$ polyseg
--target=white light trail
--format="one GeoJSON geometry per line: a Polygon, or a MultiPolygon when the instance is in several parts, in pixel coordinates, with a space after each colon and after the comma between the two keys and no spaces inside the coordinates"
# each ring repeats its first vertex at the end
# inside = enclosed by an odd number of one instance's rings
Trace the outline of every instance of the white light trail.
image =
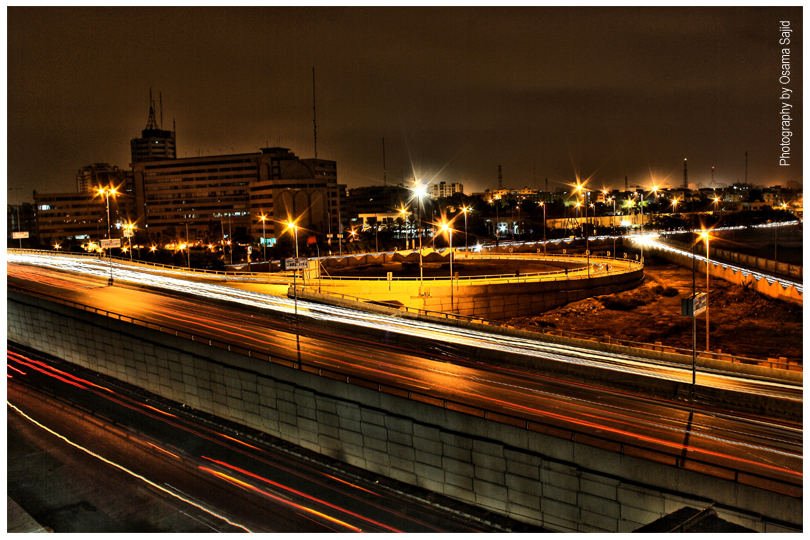
{"type": "MultiPolygon", "coordinates": [[[[318,320],[349,324],[410,336],[422,337],[440,342],[558,361],[576,365],[593,367],[681,382],[691,382],[691,366],[673,362],[657,361],[625,354],[591,350],[583,348],[485,332],[415,320],[401,318],[298,300],[298,315],[318,320]]],[[[243,290],[222,285],[189,281],[182,272],[174,272],[179,277],[142,273],[139,268],[114,263],[115,280],[178,292],[182,292],[213,299],[228,301],[288,314],[294,314],[294,300],[284,297],[243,290]]],[[[106,280],[109,274],[109,262],[42,255],[8,253],[8,261],[91,275],[106,280]]],[[[713,386],[740,390],[739,375],[728,377],[714,372],[713,386]]],[[[794,388],[787,384],[759,382],[760,386],[755,392],[777,396],[779,388],[794,388]],[[763,390],[763,386],[773,387],[774,392],[763,390]]]]}

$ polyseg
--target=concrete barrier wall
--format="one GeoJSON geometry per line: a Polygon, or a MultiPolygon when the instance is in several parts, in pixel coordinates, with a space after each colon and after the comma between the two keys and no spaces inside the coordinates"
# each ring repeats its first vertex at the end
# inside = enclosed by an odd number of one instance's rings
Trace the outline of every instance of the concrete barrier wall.
{"type": "MultiPolygon", "coordinates": [[[[606,259],[591,259],[593,277],[587,277],[587,258],[567,258],[551,258],[554,264],[580,269],[567,274],[552,275],[542,278],[535,276],[504,278],[452,280],[448,279],[426,279],[421,283],[415,279],[387,281],[380,280],[309,278],[307,282],[309,290],[337,294],[343,294],[379,302],[398,302],[405,307],[492,319],[501,319],[538,314],[566,304],[593,296],[616,293],[639,286],[643,278],[643,268],[629,261],[606,259]],[[599,264],[613,266],[611,274],[598,271],[599,264]]],[[[392,254],[366,255],[341,259],[340,264],[350,266],[405,260],[418,263],[418,255],[397,252],[392,254]]],[[[432,252],[422,258],[427,262],[450,262],[448,257],[432,252]]],[[[477,259],[481,257],[465,254],[457,260],[477,259]]],[[[534,255],[531,259],[541,261],[541,257],[534,255]]]]}
{"type": "Polygon", "coordinates": [[[212,347],[205,343],[181,338],[9,291],[7,306],[7,339],[132,384],[161,396],[238,423],[379,474],[429,489],[523,521],[560,531],[627,532],[687,505],[701,508],[715,502],[719,517],[762,532],[801,530],[803,500],[609,450],[389,394],[212,347]]]}

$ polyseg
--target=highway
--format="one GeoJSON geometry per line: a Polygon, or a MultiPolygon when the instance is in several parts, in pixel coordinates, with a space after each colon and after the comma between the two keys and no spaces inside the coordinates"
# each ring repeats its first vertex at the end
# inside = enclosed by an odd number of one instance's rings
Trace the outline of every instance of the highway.
{"type": "Polygon", "coordinates": [[[258,440],[154,400],[146,401],[128,388],[111,384],[80,369],[70,369],[19,353],[8,352],[8,412],[13,451],[12,466],[26,468],[26,474],[10,474],[10,493],[27,505],[34,500],[46,501],[31,507],[39,519],[58,532],[166,532],[166,528],[178,532],[507,532],[533,529],[508,519],[487,523],[474,514],[485,514],[467,505],[440,500],[438,506],[426,503],[417,489],[418,498],[402,491],[396,483],[360,471],[345,471],[305,450],[303,455],[274,444],[273,439],[258,440]],[[75,506],[95,509],[67,520],[62,507],[75,506]],[[48,467],[38,467],[43,453],[50,456],[48,467]]]}
{"type": "MultiPolygon", "coordinates": [[[[385,384],[535,421],[561,430],[571,429],[620,443],[678,455],[694,460],[795,484],[802,484],[802,426],[715,412],[698,406],[657,400],[561,381],[526,372],[481,365],[466,358],[461,345],[511,351],[515,353],[691,381],[691,372],[680,367],[663,365],[625,355],[615,355],[421,323],[299,302],[300,318],[296,321],[291,300],[163,275],[144,274],[117,267],[116,286],[106,286],[105,263],[68,259],[9,255],[8,283],[207,337],[237,343],[278,356],[385,384]],[[321,325],[318,320],[336,320],[424,337],[424,347],[414,348],[381,344],[349,330],[343,331],[321,325]],[[266,309],[267,317],[205,301],[204,297],[234,300],[266,309]],[[166,288],[160,293],[124,285],[124,280],[166,288]],[[172,290],[201,294],[193,299],[173,295],[172,290]]],[[[801,388],[716,374],[698,373],[698,383],[740,388],[801,400],[801,388]]]]}

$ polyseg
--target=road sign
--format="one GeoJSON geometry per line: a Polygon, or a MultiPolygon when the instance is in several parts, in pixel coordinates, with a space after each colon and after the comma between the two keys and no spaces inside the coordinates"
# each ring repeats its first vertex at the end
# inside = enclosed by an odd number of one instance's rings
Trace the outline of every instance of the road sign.
{"type": "Polygon", "coordinates": [[[125,228],[123,231],[123,236],[129,238],[134,236],[134,232],[133,230],[129,228],[125,228]]]}
{"type": "Polygon", "coordinates": [[[290,270],[307,269],[307,258],[289,258],[285,260],[285,270],[290,270]]]}
{"type": "Polygon", "coordinates": [[[29,232],[27,231],[22,231],[18,232],[12,232],[12,238],[15,239],[20,239],[29,238],[29,232]]]}
{"type": "Polygon", "coordinates": [[[328,239],[329,237],[330,239],[333,238],[333,234],[329,233],[326,235],[328,239]]]}
{"type": "Polygon", "coordinates": [[[681,316],[690,316],[695,317],[704,312],[707,308],[707,301],[708,297],[706,293],[698,293],[693,296],[681,299],[681,316]]]}
{"type": "Polygon", "coordinates": [[[120,237],[115,239],[104,239],[100,240],[100,244],[102,248],[121,248],[121,241],[120,237]]]}

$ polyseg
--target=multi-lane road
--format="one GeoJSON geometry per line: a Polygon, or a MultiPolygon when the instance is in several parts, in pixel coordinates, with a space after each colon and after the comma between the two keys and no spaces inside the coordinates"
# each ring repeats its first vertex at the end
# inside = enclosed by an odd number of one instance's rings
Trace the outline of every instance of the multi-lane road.
{"type": "MultiPolygon", "coordinates": [[[[124,265],[115,268],[116,285],[107,287],[108,262],[53,257],[9,256],[8,285],[32,290],[213,339],[235,343],[270,354],[411,391],[419,392],[563,429],[572,429],[617,441],[770,478],[796,485],[802,483],[802,425],[718,412],[696,406],[646,398],[553,379],[526,372],[481,365],[467,357],[467,347],[482,348],[691,382],[691,372],[679,366],[653,363],[643,358],[594,351],[386,317],[357,311],[299,302],[299,317],[294,317],[291,299],[236,288],[167,271],[143,272],[124,265]],[[422,337],[421,346],[392,346],[366,338],[346,324],[422,337]],[[261,308],[262,312],[240,310],[239,303],[261,308]],[[322,325],[319,321],[340,321],[344,328],[322,325]],[[206,298],[235,302],[230,304],[208,302],[206,298]],[[134,283],[159,289],[145,290],[134,283]],[[178,296],[176,291],[195,296],[178,296]]],[[[801,401],[801,387],[746,379],[734,375],[698,373],[698,385],[726,387],[801,401]]]]}

